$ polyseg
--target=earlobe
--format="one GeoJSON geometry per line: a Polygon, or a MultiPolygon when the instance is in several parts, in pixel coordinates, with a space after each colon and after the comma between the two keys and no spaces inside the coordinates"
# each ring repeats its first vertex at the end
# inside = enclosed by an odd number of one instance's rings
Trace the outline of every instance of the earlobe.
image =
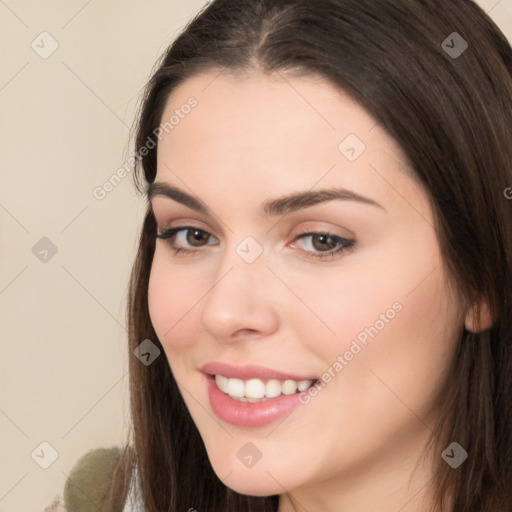
{"type": "Polygon", "coordinates": [[[467,331],[474,332],[479,332],[484,331],[491,327],[494,322],[487,303],[488,302],[482,301],[479,305],[473,306],[469,308],[466,314],[465,321],[465,327],[467,331]]]}

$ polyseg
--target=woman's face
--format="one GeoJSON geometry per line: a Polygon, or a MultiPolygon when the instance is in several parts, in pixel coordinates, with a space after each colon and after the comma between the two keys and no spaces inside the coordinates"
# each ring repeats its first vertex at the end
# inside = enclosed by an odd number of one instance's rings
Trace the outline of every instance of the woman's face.
{"type": "Polygon", "coordinates": [[[430,205],[424,190],[410,177],[406,160],[399,147],[365,110],[338,89],[318,78],[242,77],[213,73],[194,76],[174,91],[167,104],[161,123],[174,117],[158,144],[156,182],[182,191],[172,199],[156,189],[151,201],[160,234],[171,228],[185,228],[168,239],[157,239],[148,292],[151,319],[187,406],[205,444],[213,469],[228,487],[247,495],[271,495],[299,489],[325,493],[333,486],[371,475],[410,471],[432,428],[440,395],[463,323],[463,313],[443,266],[430,205]],[[313,380],[320,381],[308,391],[297,392],[293,381],[305,388],[313,380]],[[172,245],[192,252],[174,252],[172,245]],[[198,204],[183,200],[190,195],[198,204]],[[217,375],[222,392],[211,375],[217,375]],[[238,399],[251,395],[253,402],[238,399]]]}

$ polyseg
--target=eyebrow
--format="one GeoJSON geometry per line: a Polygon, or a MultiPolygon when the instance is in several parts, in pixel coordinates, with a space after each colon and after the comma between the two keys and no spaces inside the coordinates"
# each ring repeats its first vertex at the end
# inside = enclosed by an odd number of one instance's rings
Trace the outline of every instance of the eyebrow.
{"type": "MultiPolygon", "coordinates": [[[[380,208],[386,211],[384,207],[372,199],[343,188],[331,188],[312,191],[297,192],[268,200],[261,204],[261,211],[264,216],[275,216],[289,213],[333,200],[338,200],[353,201],[380,208]]],[[[207,207],[199,200],[193,196],[178,188],[163,182],[155,182],[148,185],[146,193],[148,202],[151,202],[154,197],[161,196],[174,200],[196,211],[207,215],[209,212],[207,207]]]]}

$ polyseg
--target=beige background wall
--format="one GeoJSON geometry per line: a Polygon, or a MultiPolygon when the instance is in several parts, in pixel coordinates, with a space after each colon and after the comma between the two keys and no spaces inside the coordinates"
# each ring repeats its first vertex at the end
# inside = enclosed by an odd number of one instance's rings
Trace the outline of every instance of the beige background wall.
{"type": "MultiPolygon", "coordinates": [[[[139,95],[156,59],[190,17],[205,3],[201,0],[136,1],[132,0],[88,0],[46,1],[0,0],[0,138],[1,142],[0,175],[0,311],[1,315],[0,400],[0,512],[43,511],[62,490],[66,476],[77,459],[90,448],[118,445],[127,437],[128,401],[125,306],[127,286],[145,201],[136,195],[129,176],[102,200],[94,199],[93,188],[100,186],[121,166],[128,152],[127,142],[139,95]],[[52,462],[53,449],[59,456],[52,462]],[[55,44],[59,47],[48,56],[55,44]]],[[[512,0],[480,0],[481,4],[512,41],[512,0]]]]}

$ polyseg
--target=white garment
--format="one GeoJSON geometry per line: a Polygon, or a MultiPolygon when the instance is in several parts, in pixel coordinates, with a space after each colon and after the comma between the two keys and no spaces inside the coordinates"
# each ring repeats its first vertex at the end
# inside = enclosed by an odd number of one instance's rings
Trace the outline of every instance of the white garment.
{"type": "Polygon", "coordinates": [[[131,482],[130,487],[123,512],[144,512],[144,506],[136,496],[140,496],[138,484],[138,473],[137,468],[135,468],[131,482]]]}

